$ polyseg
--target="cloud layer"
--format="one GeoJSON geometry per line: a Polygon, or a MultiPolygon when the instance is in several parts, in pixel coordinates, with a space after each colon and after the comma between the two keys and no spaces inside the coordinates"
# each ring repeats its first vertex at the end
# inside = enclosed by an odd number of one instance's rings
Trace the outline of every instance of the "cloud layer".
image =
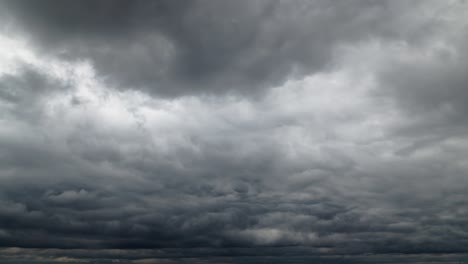
{"type": "Polygon", "coordinates": [[[466,261],[468,215],[466,190],[468,186],[467,89],[468,6],[463,1],[193,1],[178,3],[171,1],[0,1],[0,66],[0,259],[7,263],[91,262],[108,263],[118,259],[123,263],[299,263],[318,261],[329,263],[419,262],[434,258],[441,262],[466,261]],[[384,254],[365,259],[353,254],[384,254]]]}

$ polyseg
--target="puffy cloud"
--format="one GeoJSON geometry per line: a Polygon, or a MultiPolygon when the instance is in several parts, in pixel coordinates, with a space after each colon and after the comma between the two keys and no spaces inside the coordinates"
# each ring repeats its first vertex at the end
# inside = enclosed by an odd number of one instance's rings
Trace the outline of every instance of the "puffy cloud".
{"type": "Polygon", "coordinates": [[[423,41],[438,23],[431,18],[414,16],[415,12],[424,14],[431,11],[432,5],[426,6],[417,1],[391,1],[381,2],[360,0],[331,3],[327,1],[221,1],[206,0],[177,3],[170,1],[149,2],[145,1],[66,1],[49,0],[40,2],[20,1],[5,1],[4,5],[9,12],[8,21],[11,28],[24,31],[40,45],[41,50],[71,59],[87,58],[93,61],[98,71],[115,85],[125,89],[139,89],[154,94],[171,97],[183,95],[232,93],[246,95],[256,95],[264,89],[281,84],[291,76],[302,76],[329,69],[336,47],[369,39],[401,40],[416,43],[423,41]]]}
{"type": "Polygon", "coordinates": [[[466,194],[468,140],[464,134],[465,96],[466,4],[459,2],[326,2],[276,1],[236,2],[194,1],[185,3],[125,1],[45,1],[41,2],[5,1],[1,3],[10,12],[1,19],[11,22],[2,28],[0,56],[0,241],[2,262],[139,263],[293,263],[321,261],[325,263],[419,262],[434,258],[441,262],[463,261],[464,255],[432,255],[436,253],[466,253],[467,198],[466,194]],[[364,257],[344,255],[366,253],[420,254],[364,257]]]}

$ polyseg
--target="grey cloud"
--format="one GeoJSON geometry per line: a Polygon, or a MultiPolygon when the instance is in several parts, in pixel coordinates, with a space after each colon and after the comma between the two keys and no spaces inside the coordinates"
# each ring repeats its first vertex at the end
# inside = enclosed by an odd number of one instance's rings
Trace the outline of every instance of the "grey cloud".
{"type": "Polygon", "coordinates": [[[465,35],[459,33],[463,4],[450,6],[433,2],[371,1],[332,2],[246,1],[235,2],[195,1],[185,3],[129,1],[46,1],[40,2],[4,1],[21,36],[32,37],[25,47],[9,46],[11,52],[0,51],[0,70],[14,63],[20,71],[0,72],[0,261],[7,263],[112,263],[117,260],[123,263],[405,263],[466,261],[468,213],[466,162],[468,141],[465,135],[465,35]],[[416,11],[441,11],[418,17],[416,11]],[[35,56],[21,56],[26,48],[35,56]],[[54,73],[58,67],[66,70],[54,73]]]}
{"type": "Polygon", "coordinates": [[[65,85],[39,72],[39,70],[27,65],[23,65],[20,69],[20,74],[8,74],[0,77],[0,99],[2,102],[2,117],[12,116],[32,122],[40,118],[42,114],[42,110],[41,101],[47,100],[47,96],[51,96],[55,92],[67,89],[65,85]]]}
{"type": "Polygon", "coordinates": [[[115,85],[124,88],[137,88],[156,95],[173,96],[200,94],[257,94],[266,88],[280,84],[292,76],[301,76],[315,72],[326,71],[333,67],[334,49],[345,44],[374,38],[415,42],[422,41],[433,27],[425,23],[419,26],[410,15],[421,9],[419,2],[394,1],[390,2],[362,1],[341,1],[334,3],[323,1],[220,1],[195,1],[180,3],[169,1],[156,1],[149,3],[145,1],[45,1],[38,2],[21,1],[5,1],[6,7],[13,12],[12,19],[18,22],[26,32],[40,41],[42,50],[70,58],[91,60],[102,75],[115,85]]]}
{"type": "Polygon", "coordinates": [[[6,263],[25,263],[32,260],[36,263],[59,263],[63,262],[72,263],[87,263],[91,262],[106,263],[115,263],[118,259],[120,263],[184,263],[188,262],[193,263],[304,263],[317,262],[330,264],[339,263],[412,263],[431,262],[436,261],[439,263],[453,263],[466,261],[466,257],[460,254],[444,255],[425,254],[415,255],[379,255],[361,256],[357,255],[335,256],[309,256],[310,249],[304,248],[297,249],[285,248],[286,249],[278,248],[259,249],[258,253],[264,254],[264,256],[256,256],[246,255],[244,249],[233,249],[226,251],[220,251],[216,253],[206,249],[199,249],[189,250],[183,254],[178,253],[178,251],[169,249],[164,251],[146,250],[141,251],[121,250],[117,251],[113,250],[94,251],[72,250],[45,250],[8,248],[2,250],[2,260],[6,263]],[[207,258],[194,257],[193,254],[198,256],[206,254],[207,258]],[[240,258],[234,258],[233,256],[245,254],[245,256],[240,258]],[[295,256],[290,254],[291,251],[302,256],[295,256]],[[21,258],[15,258],[19,255],[24,256],[21,258]],[[128,256],[123,259],[122,256],[128,256]]]}
{"type": "MultiPolygon", "coordinates": [[[[66,100],[69,104],[65,108],[66,113],[55,112],[46,118],[26,123],[27,129],[1,140],[2,188],[1,226],[4,232],[0,239],[1,246],[28,248],[96,249],[113,249],[178,248],[185,249],[205,247],[212,249],[211,254],[230,248],[246,248],[245,255],[255,254],[257,247],[284,247],[307,246],[314,249],[317,255],[321,255],[319,249],[328,249],[330,254],[389,253],[465,252],[466,246],[463,242],[466,213],[458,209],[465,204],[463,171],[457,171],[457,165],[450,170],[450,151],[442,152],[431,160],[382,160],[378,157],[370,158],[372,165],[366,164],[366,157],[335,151],[344,147],[325,141],[320,143],[320,154],[287,158],[287,150],[270,135],[257,136],[243,120],[240,130],[229,122],[211,117],[205,121],[209,129],[201,129],[176,123],[174,130],[165,135],[156,133],[165,138],[161,144],[153,140],[149,120],[139,126],[136,122],[127,132],[107,131],[98,123],[79,121],[75,128],[52,127],[46,137],[47,125],[54,124],[54,116],[92,107],[91,103],[77,106],[66,100]],[[438,175],[445,175],[446,187],[440,188],[438,175]],[[223,137],[215,137],[219,130],[224,132],[223,137]]],[[[268,131],[283,134],[287,126],[272,126],[268,123],[268,131]]],[[[8,120],[11,124],[18,124],[25,116],[15,115],[8,120]]],[[[37,103],[39,109],[44,106],[36,96],[37,103]]],[[[362,154],[367,151],[358,146],[357,151],[362,154]]],[[[201,257],[195,251],[191,257],[201,257]]],[[[284,120],[284,116],[270,118],[284,120]]],[[[17,85],[14,81],[4,85],[17,85]]]]}

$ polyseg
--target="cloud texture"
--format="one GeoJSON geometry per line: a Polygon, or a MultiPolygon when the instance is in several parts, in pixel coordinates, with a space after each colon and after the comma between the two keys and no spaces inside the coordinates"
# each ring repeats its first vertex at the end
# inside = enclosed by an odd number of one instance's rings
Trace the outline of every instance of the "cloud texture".
{"type": "Polygon", "coordinates": [[[87,1],[11,1],[0,1],[0,216],[0,261],[7,263],[41,263],[60,262],[83,263],[251,263],[401,263],[466,261],[468,242],[468,186],[467,89],[468,5],[463,1],[244,1],[87,1]],[[360,254],[378,254],[366,258],[360,254]]]}

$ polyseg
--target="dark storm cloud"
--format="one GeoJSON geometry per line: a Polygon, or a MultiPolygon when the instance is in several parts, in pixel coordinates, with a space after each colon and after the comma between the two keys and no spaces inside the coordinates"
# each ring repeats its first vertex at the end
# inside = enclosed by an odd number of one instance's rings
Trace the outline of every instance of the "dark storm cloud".
{"type": "MultiPolygon", "coordinates": [[[[12,134],[4,134],[1,141],[2,199],[0,210],[2,232],[0,238],[1,246],[29,248],[96,249],[120,248],[125,249],[164,248],[210,248],[208,255],[221,254],[223,248],[243,247],[247,251],[233,254],[249,255],[259,250],[255,247],[283,247],[306,246],[316,254],[333,253],[393,253],[464,252],[467,244],[460,240],[464,233],[459,233],[466,225],[466,211],[451,211],[467,203],[463,192],[463,175],[442,166],[431,166],[428,161],[393,161],[402,169],[397,169],[390,161],[376,160],[377,166],[367,165],[364,157],[352,157],[334,150],[333,144],[321,147],[319,155],[288,157],[288,150],[277,144],[275,137],[253,133],[255,127],[243,120],[239,129],[228,121],[204,120],[213,131],[202,129],[203,137],[195,128],[174,122],[175,129],[164,137],[163,145],[153,142],[143,129],[151,129],[150,121],[129,131],[103,131],[102,124],[96,124],[92,121],[107,122],[93,116],[65,126],[53,119],[77,110],[95,112],[91,103],[77,106],[65,99],[68,104],[48,114],[48,118],[31,123],[22,115],[10,116],[8,121],[14,126],[22,123],[27,128],[12,134]],[[446,175],[459,183],[459,188],[451,184],[441,189],[437,182],[437,175],[446,175]],[[223,137],[215,137],[219,131],[224,131],[223,137]],[[423,192],[431,192],[431,197],[426,197],[423,192]],[[438,219],[443,214],[449,219],[438,219]],[[171,148],[164,150],[166,142],[171,148]]],[[[15,78],[9,76],[3,84],[9,87],[20,87],[17,80],[28,80],[31,73],[18,73],[15,78]]],[[[37,108],[41,109],[54,101],[43,102],[35,95],[37,108]]],[[[281,127],[270,125],[267,130],[282,134],[281,127]]],[[[436,159],[441,164],[449,165],[450,161],[443,156],[436,159]]],[[[194,252],[190,257],[203,257],[203,253],[194,252]]],[[[283,124],[284,117],[280,117],[279,124],[283,124]]]]}
{"type": "Polygon", "coordinates": [[[65,90],[66,86],[42,74],[38,70],[26,65],[22,65],[20,68],[20,77],[12,74],[7,74],[0,77],[0,100],[3,104],[1,117],[12,115],[17,118],[29,121],[37,120],[41,115],[41,107],[40,102],[53,93],[61,90],[65,90]]]}
{"type": "Polygon", "coordinates": [[[224,251],[222,250],[215,252],[208,249],[185,249],[181,255],[181,249],[154,250],[142,250],[138,251],[126,250],[103,250],[99,251],[91,250],[22,249],[16,248],[7,248],[1,250],[1,258],[4,263],[26,263],[29,261],[34,261],[34,263],[58,263],[62,262],[73,263],[116,263],[135,263],[201,263],[323,263],[327,264],[346,263],[417,263],[425,262],[450,263],[462,263],[468,260],[466,256],[459,254],[436,255],[432,254],[406,255],[368,255],[318,256],[310,255],[310,250],[306,248],[267,248],[259,249],[255,255],[250,255],[243,249],[232,249],[224,251]],[[18,255],[23,256],[18,259],[18,255]]]}
{"type": "Polygon", "coordinates": [[[326,1],[195,1],[186,2],[161,1],[65,1],[49,0],[40,2],[22,1],[7,1],[3,3],[11,13],[12,24],[19,24],[23,30],[39,41],[41,48],[48,52],[75,59],[91,59],[99,72],[111,82],[123,88],[138,88],[157,95],[170,96],[205,93],[228,93],[255,94],[264,89],[281,83],[291,76],[300,76],[330,68],[335,48],[341,45],[371,38],[381,38],[414,42],[421,41],[430,29],[425,25],[420,26],[406,25],[414,21],[407,18],[408,12],[420,11],[419,2],[394,1],[390,2],[370,1],[341,1],[334,3],[326,1]]]}
{"type": "Polygon", "coordinates": [[[405,60],[397,59],[381,74],[382,83],[386,86],[385,93],[389,93],[396,97],[396,102],[411,115],[419,119],[421,129],[407,132],[422,134],[434,134],[438,138],[448,136],[461,135],[466,127],[467,101],[468,96],[466,86],[468,80],[467,52],[468,32],[460,30],[456,37],[451,35],[446,46],[429,48],[429,54],[423,55],[415,53],[414,58],[405,60]]]}
{"type": "Polygon", "coordinates": [[[415,263],[432,260],[443,262],[466,261],[466,254],[468,218],[467,172],[466,103],[466,5],[460,2],[380,1],[185,1],[3,1],[3,21],[7,21],[0,36],[0,261],[7,263],[93,262],[150,263],[415,263]],[[437,253],[453,253],[449,255],[423,255],[437,253]]]}

